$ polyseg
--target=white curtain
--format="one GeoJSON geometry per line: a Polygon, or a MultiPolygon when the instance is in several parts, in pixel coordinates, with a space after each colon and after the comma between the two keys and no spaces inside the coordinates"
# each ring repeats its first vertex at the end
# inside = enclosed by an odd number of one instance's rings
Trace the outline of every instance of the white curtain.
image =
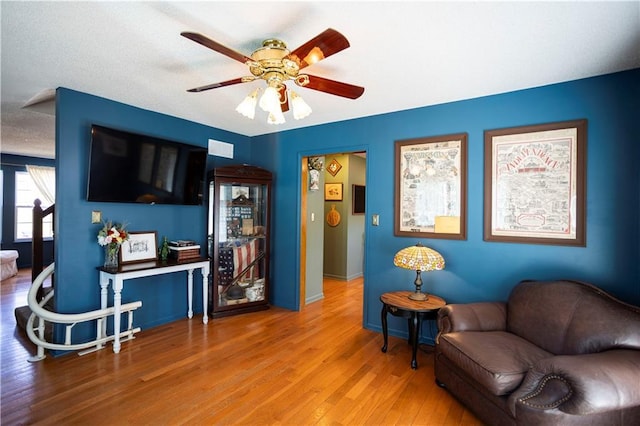
{"type": "Polygon", "coordinates": [[[28,165],[25,167],[42,195],[45,199],[41,200],[48,205],[52,205],[55,204],[55,168],[53,167],[28,165]]]}

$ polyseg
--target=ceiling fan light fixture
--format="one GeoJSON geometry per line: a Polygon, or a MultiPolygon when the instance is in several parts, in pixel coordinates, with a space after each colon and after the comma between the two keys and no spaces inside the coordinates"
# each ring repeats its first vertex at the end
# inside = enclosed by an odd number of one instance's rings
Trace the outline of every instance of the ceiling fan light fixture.
{"type": "Polygon", "coordinates": [[[281,109],[280,104],[280,96],[278,91],[275,87],[269,86],[261,97],[259,102],[259,106],[266,112],[272,113],[281,109]]]}
{"type": "Polygon", "coordinates": [[[268,124],[272,124],[276,125],[285,123],[285,120],[284,115],[281,110],[274,110],[276,111],[269,112],[267,120],[268,124]]]}
{"type": "Polygon", "coordinates": [[[293,81],[297,86],[351,99],[356,99],[363,94],[365,88],[317,76],[298,73],[303,69],[343,50],[349,47],[349,41],[336,30],[329,28],[290,52],[284,42],[278,39],[268,39],[263,41],[262,47],[257,49],[249,57],[201,34],[192,32],[182,32],[181,35],[208,48],[243,64],[248,67],[251,75],[236,78],[187,90],[189,92],[199,92],[259,80],[266,81],[267,87],[258,99],[259,90],[255,90],[236,107],[237,112],[250,119],[254,119],[257,105],[268,114],[267,123],[272,124],[281,124],[285,122],[284,115],[291,108],[295,120],[302,119],[310,115],[312,110],[307,103],[294,92],[288,93],[286,82],[293,81]]]}
{"type": "Polygon", "coordinates": [[[289,97],[291,101],[293,112],[294,119],[298,120],[306,117],[310,115],[312,111],[311,107],[294,91],[290,91],[290,95],[289,97]]]}
{"type": "Polygon", "coordinates": [[[236,107],[236,111],[247,118],[254,119],[255,115],[255,111],[257,103],[257,99],[258,95],[260,89],[258,88],[252,92],[236,107]]]}

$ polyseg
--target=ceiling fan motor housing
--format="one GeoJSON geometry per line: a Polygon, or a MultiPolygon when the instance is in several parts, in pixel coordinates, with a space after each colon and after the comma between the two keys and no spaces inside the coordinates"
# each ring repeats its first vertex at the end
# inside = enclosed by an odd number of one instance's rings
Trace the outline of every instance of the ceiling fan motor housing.
{"type": "Polygon", "coordinates": [[[263,46],[252,53],[251,57],[255,62],[249,64],[250,72],[255,76],[263,79],[275,87],[281,86],[285,80],[294,79],[298,76],[299,68],[298,64],[287,58],[290,53],[283,41],[276,39],[268,39],[263,41],[263,46]]]}

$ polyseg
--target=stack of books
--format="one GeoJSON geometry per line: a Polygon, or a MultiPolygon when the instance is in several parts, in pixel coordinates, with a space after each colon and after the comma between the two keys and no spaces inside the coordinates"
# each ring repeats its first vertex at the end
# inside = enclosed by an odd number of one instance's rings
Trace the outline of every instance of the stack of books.
{"type": "Polygon", "coordinates": [[[195,243],[195,241],[187,240],[179,240],[175,241],[169,241],[169,257],[178,261],[191,260],[200,258],[200,246],[195,243]]]}

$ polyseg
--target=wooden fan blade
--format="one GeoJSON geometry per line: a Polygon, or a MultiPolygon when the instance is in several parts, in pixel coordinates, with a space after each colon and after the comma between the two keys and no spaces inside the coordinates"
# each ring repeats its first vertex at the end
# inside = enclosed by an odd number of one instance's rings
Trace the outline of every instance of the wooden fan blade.
{"type": "Polygon", "coordinates": [[[245,82],[241,76],[240,78],[238,78],[222,82],[216,83],[211,84],[186,90],[189,92],[200,92],[221,87],[223,87],[241,83],[245,82]]]}
{"type": "Polygon", "coordinates": [[[281,109],[283,113],[287,112],[289,110],[289,106],[288,97],[286,91],[288,89],[284,85],[280,87],[279,91],[279,95],[281,102],[281,109]],[[282,99],[283,100],[285,101],[283,103],[282,99]]]}
{"type": "Polygon", "coordinates": [[[350,45],[347,39],[340,33],[333,29],[329,28],[293,51],[288,55],[288,59],[292,60],[298,64],[300,69],[302,69],[310,65],[326,58],[349,47],[350,45]]]}
{"type": "Polygon", "coordinates": [[[181,35],[187,38],[213,50],[229,57],[242,63],[246,63],[253,60],[249,57],[245,56],[245,55],[223,45],[215,41],[210,39],[202,34],[190,32],[182,32],[181,35]]]}
{"type": "Polygon", "coordinates": [[[316,76],[308,75],[309,79],[309,83],[301,87],[303,87],[324,92],[335,95],[352,99],[356,99],[362,95],[365,89],[362,87],[353,85],[324,78],[316,76]]]}

